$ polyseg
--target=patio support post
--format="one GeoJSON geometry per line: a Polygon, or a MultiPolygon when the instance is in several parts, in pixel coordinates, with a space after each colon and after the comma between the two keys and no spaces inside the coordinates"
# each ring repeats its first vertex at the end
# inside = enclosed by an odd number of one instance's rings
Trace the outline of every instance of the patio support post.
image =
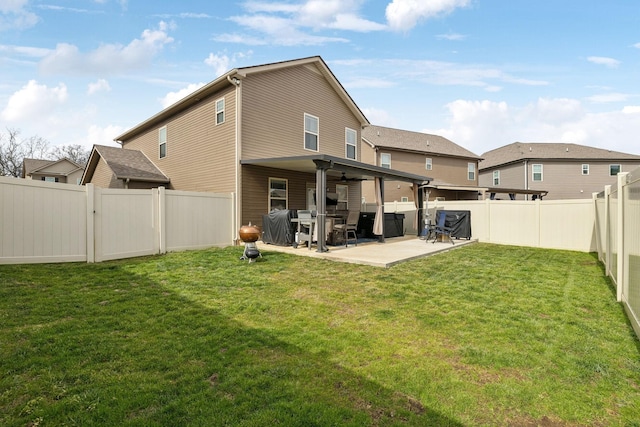
{"type": "Polygon", "coordinates": [[[316,218],[317,242],[317,252],[327,252],[326,243],[326,170],[331,167],[331,163],[316,161],[316,207],[317,211],[316,218]]]}
{"type": "Polygon", "coordinates": [[[424,217],[423,196],[423,191],[419,188],[419,184],[416,182],[413,183],[414,189],[414,197],[417,196],[416,204],[417,204],[416,218],[416,222],[417,236],[420,237],[425,225],[424,217]]]}

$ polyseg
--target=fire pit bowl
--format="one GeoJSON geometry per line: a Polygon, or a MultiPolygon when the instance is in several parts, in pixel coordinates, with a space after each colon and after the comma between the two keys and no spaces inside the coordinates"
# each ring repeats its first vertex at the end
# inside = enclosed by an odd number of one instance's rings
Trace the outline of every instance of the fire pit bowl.
{"type": "Polygon", "coordinates": [[[250,222],[249,225],[242,225],[239,231],[239,236],[242,241],[246,243],[249,242],[256,242],[260,237],[260,232],[258,227],[253,225],[252,226],[250,222]]]}

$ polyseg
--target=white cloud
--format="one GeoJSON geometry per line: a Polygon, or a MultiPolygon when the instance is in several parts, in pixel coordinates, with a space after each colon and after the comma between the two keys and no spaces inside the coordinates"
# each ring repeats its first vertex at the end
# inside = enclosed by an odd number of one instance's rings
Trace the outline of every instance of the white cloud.
{"type": "Polygon", "coordinates": [[[67,101],[68,97],[67,86],[61,83],[56,87],[50,88],[45,85],[40,85],[34,80],[30,80],[27,85],[16,92],[10,97],[6,106],[0,115],[2,119],[10,122],[22,120],[28,120],[41,121],[43,117],[67,101]]]}
{"type": "Polygon", "coordinates": [[[230,69],[229,65],[231,61],[227,55],[218,55],[210,53],[208,58],[204,62],[215,70],[215,76],[217,77],[222,75],[230,69]]]}
{"type": "Polygon", "coordinates": [[[587,98],[588,101],[595,103],[604,103],[619,102],[623,102],[630,98],[630,94],[618,93],[608,93],[602,94],[592,96],[587,98]]]}
{"type": "Polygon", "coordinates": [[[236,62],[240,59],[245,59],[251,57],[254,52],[250,50],[246,52],[236,52],[230,56],[225,53],[220,53],[216,54],[210,53],[204,62],[215,70],[215,77],[218,77],[231,70],[236,62]]]}
{"type": "Polygon", "coordinates": [[[198,83],[196,84],[191,84],[184,88],[176,92],[170,92],[161,99],[160,100],[163,109],[167,107],[182,99],[195,91],[205,85],[205,83],[198,83]]]}
{"type": "Polygon", "coordinates": [[[22,30],[30,28],[36,25],[40,21],[37,15],[27,10],[28,0],[0,0],[0,31],[17,30],[22,30]]]}
{"type": "Polygon", "coordinates": [[[637,136],[640,132],[640,121],[637,116],[640,112],[640,106],[629,106],[621,110],[595,113],[586,111],[578,100],[562,98],[563,99],[541,99],[527,105],[515,107],[502,102],[458,100],[446,105],[449,116],[447,126],[439,129],[425,129],[424,132],[438,134],[446,137],[479,155],[492,149],[518,141],[525,142],[568,142],[640,155],[640,149],[637,143],[637,136]]]}
{"type": "Polygon", "coordinates": [[[393,127],[395,122],[391,116],[387,111],[381,109],[369,108],[364,108],[362,111],[365,116],[370,122],[370,123],[381,126],[393,127]]]}
{"type": "Polygon", "coordinates": [[[103,79],[100,79],[95,82],[89,84],[88,87],[87,94],[92,95],[98,92],[105,91],[111,91],[111,88],[107,80],[103,79]]]}
{"type": "Polygon", "coordinates": [[[242,43],[252,45],[274,44],[284,46],[309,45],[318,45],[347,42],[348,40],[342,37],[326,36],[308,33],[307,31],[336,30],[360,32],[380,31],[386,29],[386,25],[365,19],[358,12],[364,0],[307,0],[301,4],[277,3],[271,3],[263,1],[253,1],[242,4],[248,14],[230,17],[230,20],[245,28],[248,33],[228,33],[216,35],[213,40],[228,43],[242,43]]]}
{"type": "Polygon", "coordinates": [[[468,37],[465,35],[454,33],[449,33],[447,34],[441,34],[436,36],[437,39],[453,41],[461,41],[466,39],[468,37]]]}
{"type": "Polygon", "coordinates": [[[419,21],[450,13],[458,8],[465,7],[470,3],[470,0],[432,0],[428,1],[408,0],[394,0],[386,7],[386,16],[389,26],[396,31],[407,31],[416,26],[419,21]]]}
{"type": "Polygon", "coordinates": [[[75,142],[84,146],[90,148],[94,145],[121,146],[114,141],[113,139],[127,130],[123,127],[111,125],[107,125],[105,128],[97,125],[90,125],[87,130],[87,134],[83,142],[75,142]]]}
{"type": "Polygon", "coordinates": [[[617,68],[620,64],[621,62],[615,59],[607,57],[591,56],[587,58],[588,61],[594,63],[594,64],[603,65],[609,68],[617,68]]]}
{"type": "Polygon", "coordinates": [[[125,46],[117,44],[105,44],[93,51],[85,54],[80,52],[77,46],[65,43],[59,43],[54,50],[43,59],[40,64],[41,71],[48,74],[63,73],[92,73],[111,74],[125,72],[146,67],[150,64],[152,59],[163,49],[164,45],[172,43],[173,39],[167,34],[173,25],[160,21],[158,28],[154,30],[147,29],[143,31],[140,39],[135,39],[125,46]]]}

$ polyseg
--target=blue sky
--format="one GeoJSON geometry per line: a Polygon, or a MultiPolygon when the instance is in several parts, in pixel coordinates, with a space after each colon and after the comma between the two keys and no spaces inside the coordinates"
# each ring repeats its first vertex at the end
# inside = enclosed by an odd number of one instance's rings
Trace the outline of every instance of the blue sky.
{"type": "Polygon", "coordinates": [[[112,139],[202,85],[233,68],[321,55],[372,124],[442,135],[477,154],[514,142],[570,142],[640,155],[640,2],[633,0],[539,0],[279,0],[217,1],[49,0],[0,0],[0,134],[7,128],[20,129],[23,139],[37,134],[55,145],[115,144],[112,139]]]}

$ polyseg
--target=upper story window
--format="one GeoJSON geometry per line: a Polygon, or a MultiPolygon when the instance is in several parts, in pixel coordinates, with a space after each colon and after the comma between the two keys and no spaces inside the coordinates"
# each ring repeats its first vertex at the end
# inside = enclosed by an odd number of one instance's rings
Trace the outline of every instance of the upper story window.
{"type": "Polygon", "coordinates": [[[532,167],[532,180],[535,182],[539,182],[543,181],[543,165],[541,164],[533,164],[532,167]]]}
{"type": "Polygon", "coordinates": [[[432,170],[433,166],[432,162],[432,158],[426,158],[425,166],[426,170],[432,170]]]}
{"type": "Polygon", "coordinates": [[[476,164],[474,163],[468,163],[468,180],[475,180],[476,172],[476,164]]]}
{"type": "Polygon", "coordinates": [[[380,166],[384,168],[391,168],[391,154],[385,153],[381,153],[380,156],[380,166]]]}
{"type": "Polygon", "coordinates": [[[619,164],[610,164],[609,167],[609,172],[610,176],[616,176],[617,174],[621,172],[621,165],[619,164]]]}
{"type": "Polygon", "coordinates": [[[216,114],[216,125],[218,125],[224,123],[225,119],[225,101],[223,97],[222,99],[220,99],[215,102],[216,114]]]}
{"type": "Polygon", "coordinates": [[[41,179],[42,181],[51,182],[59,182],[59,178],[57,177],[42,176],[41,179]]]}
{"type": "Polygon", "coordinates": [[[346,154],[346,158],[356,160],[357,146],[357,132],[354,130],[349,128],[345,128],[345,136],[346,154]]]}
{"type": "Polygon", "coordinates": [[[319,141],[319,118],[305,113],[304,116],[304,148],[308,150],[318,151],[319,141]]]}
{"type": "Polygon", "coordinates": [[[582,169],[582,175],[589,175],[589,164],[582,164],[581,171],[582,169]]]}
{"type": "Polygon", "coordinates": [[[167,153],[167,130],[166,125],[158,130],[159,155],[159,158],[163,158],[166,157],[167,153]]]}
{"type": "Polygon", "coordinates": [[[500,172],[499,170],[495,170],[494,172],[493,170],[493,185],[495,186],[499,186],[500,184],[500,172]]]}
{"type": "Polygon", "coordinates": [[[287,188],[288,182],[286,179],[274,178],[269,178],[269,212],[275,209],[280,210],[287,209],[288,203],[287,193],[287,188]]]}

